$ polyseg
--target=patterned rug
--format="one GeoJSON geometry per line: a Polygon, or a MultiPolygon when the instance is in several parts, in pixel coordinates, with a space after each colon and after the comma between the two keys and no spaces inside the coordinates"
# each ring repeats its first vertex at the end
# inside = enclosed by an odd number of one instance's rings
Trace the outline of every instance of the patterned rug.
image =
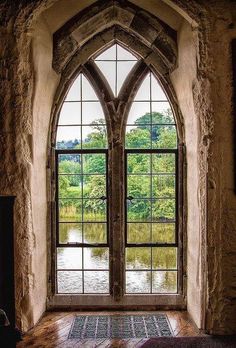
{"type": "Polygon", "coordinates": [[[162,314],[151,315],[102,315],[80,316],[76,316],[69,334],[69,339],[98,339],[105,338],[109,339],[114,338],[121,338],[125,339],[136,338],[167,337],[173,336],[172,335],[171,329],[166,315],[162,314]]]}

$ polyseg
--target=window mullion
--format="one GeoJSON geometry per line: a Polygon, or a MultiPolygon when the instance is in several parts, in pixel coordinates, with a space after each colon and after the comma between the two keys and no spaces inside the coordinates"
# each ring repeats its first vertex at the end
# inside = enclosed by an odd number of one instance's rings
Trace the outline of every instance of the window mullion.
{"type": "Polygon", "coordinates": [[[111,290],[113,296],[115,300],[119,300],[122,296],[124,291],[124,218],[123,220],[124,212],[124,208],[123,204],[124,200],[124,186],[123,182],[124,178],[124,163],[123,158],[124,156],[122,143],[112,147],[110,154],[111,175],[110,200],[110,252],[111,262],[111,282],[113,285],[111,290]]]}

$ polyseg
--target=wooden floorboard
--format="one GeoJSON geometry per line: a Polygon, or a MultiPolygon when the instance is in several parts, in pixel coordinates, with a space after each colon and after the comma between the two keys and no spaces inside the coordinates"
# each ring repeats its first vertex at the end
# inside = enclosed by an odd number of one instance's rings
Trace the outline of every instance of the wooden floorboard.
{"type": "MultiPolygon", "coordinates": [[[[129,339],[125,340],[119,339],[104,339],[96,340],[86,339],[82,340],[76,339],[68,339],[68,335],[70,331],[73,320],[76,315],[93,315],[95,312],[46,312],[38,324],[31,330],[23,336],[23,340],[17,344],[17,348],[29,347],[32,348],[39,348],[43,347],[52,348],[75,348],[79,347],[88,348],[106,348],[110,347],[125,348],[141,348],[147,339],[129,339]]],[[[193,323],[188,315],[186,311],[160,311],[166,314],[173,332],[174,336],[197,336],[202,335],[193,323]]],[[[96,314],[110,315],[121,314],[121,312],[96,312],[96,314]]],[[[122,314],[145,314],[151,312],[122,312],[122,314]]]]}

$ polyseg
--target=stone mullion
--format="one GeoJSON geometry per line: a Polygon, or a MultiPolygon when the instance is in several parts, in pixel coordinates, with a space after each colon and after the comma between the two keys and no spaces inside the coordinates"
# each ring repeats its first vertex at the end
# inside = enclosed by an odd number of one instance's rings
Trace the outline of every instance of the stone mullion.
{"type": "MultiPolygon", "coordinates": [[[[122,297],[124,290],[124,163],[123,144],[114,137],[113,136],[111,148],[109,152],[110,158],[109,162],[110,166],[110,229],[110,267],[111,274],[110,279],[111,283],[111,293],[114,299],[117,301],[122,297]]],[[[120,126],[117,125],[116,129],[120,126]]]]}

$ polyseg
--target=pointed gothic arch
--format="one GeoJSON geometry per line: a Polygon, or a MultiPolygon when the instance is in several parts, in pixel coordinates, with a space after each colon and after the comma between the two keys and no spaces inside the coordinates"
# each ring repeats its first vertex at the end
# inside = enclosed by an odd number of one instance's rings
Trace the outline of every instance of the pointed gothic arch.
{"type": "MultiPolygon", "coordinates": [[[[125,191],[117,189],[120,182],[124,189],[124,154],[122,149],[125,141],[125,129],[127,121],[127,117],[135,95],[145,77],[148,74],[157,81],[154,75],[143,60],[139,53],[135,52],[138,58],[128,74],[120,88],[119,94],[114,95],[115,91],[111,89],[108,82],[94,60],[90,55],[88,61],[78,66],[73,73],[75,65],[76,58],[72,59],[70,64],[65,69],[62,76],[66,76],[66,72],[71,71],[71,76],[75,76],[79,74],[84,73],[94,88],[102,105],[107,122],[108,130],[108,179],[107,183],[108,187],[107,196],[109,204],[109,216],[107,223],[111,232],[108,242],[106,246],[110,248],[110,296],[103,300],[108,305],[114,305],[113,301],[118,301],[117,305],[125,305],[128,307],[134,305],[144,306],[152,304],[152,299],[145,300],[140,293],[139,305],[136,298],[131,296],[125,297],[126,289],[124,274],[124,268],[119,265],[124,264],[124,235],[125,227],[123,219],[125,215],[124,201],[125,197],[125,191]]],[[[184,306],[183,295],[183,291],[181,279],[182,275],[182,252],[181,249],[178,258],[178,270],[179,274],[178,279],[178,292],[177,289],[177,283],[173,286],[174,292],[168,300],[169,305],[175,306],[184,306]]],[[[54,116],[54,127],[58,126],[57,125],[62,108],[64,95],[67,94],[71,87],[71,82],[67,76],[68,83],[64,84],[61,82],[57,95],[62,104],[56,103],[57,107],[54,116]]],[[[106,52],[111,45],[127,48],[113,38],[108,45],[102,47],[98,51],[106,52]]],[[[165,294],[158,293],[155,299],[156,303],[165,304],[165,294]]],[[[60,297],[54,295],[52,304],[60,304],[60,297]]],[[[86,288],[86,282],[82,287],[78,294],[83,293],[86,288]]],[[[84,300],[78,297],[73,299],[77,304],[84,300]]],[[[92,305],[91,300],[88,295],[87,300],[88,305],[92,305]]],[[[88,273],[86,270],[80,269],[81,274],[88,273]]],[[[61,269],[57,269],[56,274],[63,273],[61,269]]],[[[60,151],[56,150],[57,158],[57,163],[60,151]]],[[[97,294],[97,303],[99,304],[101,300],[97,294]]],[[[92,57],[96,57],[99,54],[95,51],[92,57]]],[[[66,247],[66,244],[61,245],[57,243],[58,247],[66,247]]],[[[59,291],[60,296],[69,296],[64,294],[59,291]]],[[[55,136],[51,143],[55,145],[55,136]]],[[[60,222],[57,217],[57,227],[60,222]]],[[[176,276],[171,280],[176,282],[176,276]]],[[[89,245],[80,245],[81,248],[89,245]]],[[[72,149],[73,153],[79,151],[72,149]]],[[[54,134],[56,134],[56,128],[54,128],[54,134]]],[[[182,232],[179,237],[182,238],[182,232]]],[[[53,266],[55,270],[55,264],[53,266]]]]}
{"type": "Polygon", "coordinates": [[[140,9],[140,8],[128,1],[113,1],[99,1],[93,4],[75,16],[66,23],[54,34],[54,57],[53,64],[54,68],[57,72],[61,72],[70,59],[90,40],[104,31],[115,26],[121,28],[137,39],[142,42],[159,56],[161,61],[170,69],[174,68],[176,64],[177,50],[177,39],[176,32],[169,26],[146,11],[140,9]]]}

